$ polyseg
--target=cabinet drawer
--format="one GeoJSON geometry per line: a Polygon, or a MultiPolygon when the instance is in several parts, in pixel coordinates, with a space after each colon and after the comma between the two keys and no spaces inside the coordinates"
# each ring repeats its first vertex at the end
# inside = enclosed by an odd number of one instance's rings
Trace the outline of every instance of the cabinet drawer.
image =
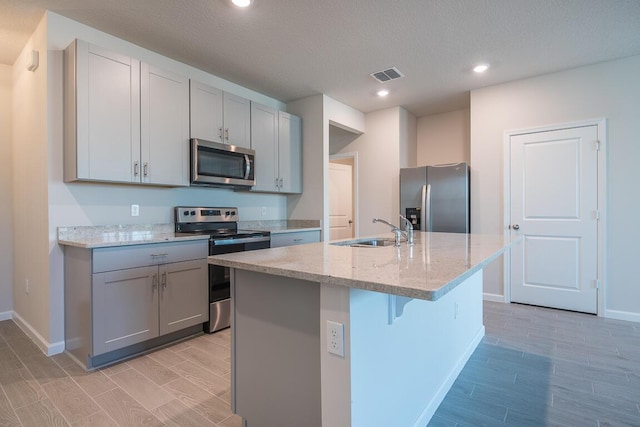
{"type": "Polygon", "coordinates": [[[302,244],[320,242],[320,230],[314,230],[312,231],[303,231],[287,233],[271,234],[271,248],[286,246],[297,245],[302,244]]]}
{"type": "Polygon", "coordinates": [[[164,243],[124,246],[94,249],[93,254],[92,272],[97,273],[107,271],[118,270],[184,261],[207,258],[208,254],[208,240],[198,240],[194,241],[171,243],[164,243]]]}

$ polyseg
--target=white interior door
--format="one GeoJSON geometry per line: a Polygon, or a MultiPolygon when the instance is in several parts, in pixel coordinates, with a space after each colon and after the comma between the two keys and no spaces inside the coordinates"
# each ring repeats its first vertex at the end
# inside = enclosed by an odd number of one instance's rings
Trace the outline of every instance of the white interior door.
{"type": "Polygon", "coordinates": [[[352,238],[354,229],[353,218],[353,166],[344,164],[330,163],[329,166],[330,195],[329,216],[329,228],[330,240],[352,238]]]}
{"type": "Polygon", "coordinates": [[[591,313],[597,313],[597,293],[596,284],[598,263],[597,248],[597,203],[598,173],[597,126],[582,127],[510,136],[511,232],[522,235],[522,241],[511,250],[511,301],[591,313]]]}

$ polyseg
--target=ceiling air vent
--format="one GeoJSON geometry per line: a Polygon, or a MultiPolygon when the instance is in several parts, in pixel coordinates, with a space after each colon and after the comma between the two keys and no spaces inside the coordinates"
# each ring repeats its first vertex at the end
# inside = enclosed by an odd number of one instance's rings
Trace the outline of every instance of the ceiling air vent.
{"type": "Polygon", "coordinates": [[[400,78],[405,76],[395,67],[370,74],[373,78],[382,83],[400,78]]]}

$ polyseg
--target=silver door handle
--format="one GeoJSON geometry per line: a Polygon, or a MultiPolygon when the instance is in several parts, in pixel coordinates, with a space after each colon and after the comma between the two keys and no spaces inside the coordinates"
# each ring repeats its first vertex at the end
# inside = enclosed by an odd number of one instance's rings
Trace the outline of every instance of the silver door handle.
{"type": "Polygon", "coordinates": [[[425,231],[431,232],[432,230],[432,224],[431,201],[431,185],[429,184],[427,185],[426,186],[426,200],[425,215],[425,219],[426,223],[424,227],[425,231]]]}
{"type": "Polygon", "coordinates": [[[148,162],[145,162],[143,166],[143,176],[147,177],[148,175],[149,167],[148,162]]]}
{"type": "Polygon", "coordinates": [[[139,161],[135,161],[134,164],[134,176],[138,176],[139,174],[139,161]]]}
{"type": "Polygon", "coordinates": [[[518,224],[513,224],[511,228],[515,230],[519,230],[519,228],[520,228],[518,224]]]}
{"type": "Polygon", "coordinates": [[[354,222],[352,220],[348,220],[348,224],[352,225],[351,224],[354,222]]]}

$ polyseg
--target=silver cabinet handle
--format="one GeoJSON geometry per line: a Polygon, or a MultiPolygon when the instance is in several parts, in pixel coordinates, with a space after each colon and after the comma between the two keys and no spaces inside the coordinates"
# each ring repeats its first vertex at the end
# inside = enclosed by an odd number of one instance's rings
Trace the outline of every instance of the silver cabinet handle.
{"type": "Polygon", "coordinates": [[[280,188],[283,188],[283,184],[284,186],[283,181],[285,179],[281,178],[280,178],[280,188]]]}
{"type": "Polygon", "coordinates": [[[135,161],[134,164],[134,176],[138,176],[139,174],[139,161],[135,161]]]}
{"type": "Polygon", "coordinates": [[[157,290],[158,286],[158,278],[157,274],[153,274],[152,279],[152,289],[153,291],[157,290]]]}
{"type": "Polygon", "coordinates": [[[221,142],[223,139],[223,128],[221,127],[218,129],[219,133],[219,138],[221,142]]]}
{"type": "Polygon", "coordinates": [[[154,258],[157,257],[164,257],[170,255],[167,253],[159,253],[155,254],[150,254],[150,256],[154,258]]]}
{"type": "Polygon", "coordinates": [[[275,178],[275,187],[278,188],[279,188],[279,179],[277,178],[275,178]]]}
{"type": "Polygon", "coordinates": [[[229,130],[227,127],[225,130],[225,140],[228,141],[229,141],[229,130]]]}
{"type": "Polygon", "coordinates": [[[512,229],[516,230],[520,230],[518,229],[520,228],[518,224],[514,224],[513,226],[512,224],[512,229]]]}
{"type": "Polygon", "coordinates": [[[148,176],[149,168],[148,162],[144,162],[143,169],[143,176],[146,177],[148,176]]]}
{"type": "Polygon", "coordinates": [[[165,272],[162,273],[162,278],[161,283],[163,288],[166,289],[167,285],[167,273],[165,272]]]}

